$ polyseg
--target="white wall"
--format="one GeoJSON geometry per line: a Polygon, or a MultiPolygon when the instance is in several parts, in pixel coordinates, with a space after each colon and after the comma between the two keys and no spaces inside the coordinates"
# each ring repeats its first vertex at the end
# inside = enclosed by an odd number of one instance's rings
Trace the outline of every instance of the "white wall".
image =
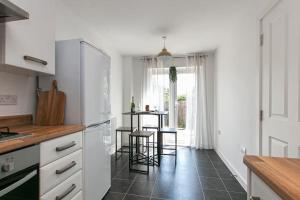
{"type": "Polygon", "coordinates": [[[18,99],[17,100],[17,105],[0,105],[0,116],[20,115],[23,114],[31,114],[34,112],[35,108],[35,78],[31,76],[22,75],[3,72],[0,72],[0,95],[17,95],[18,99]]]}
{"type": "Polygon", "coordinates": [[[259,42],[259,37],[260,29],[259,18],[263,11],[269,3],[266,4],[267,1],[262,1],[249,5],[248,11],[234,24],[232,29],[226,31],[220,39],[220,45],[217,52],[216,60],[217,64],[216,74],[216,89],[217,123],[216,140],[216,149],[223,159],[235,174],[237,174],[241,183],[245,186],[246,182],[246,168],[243,162],[243,154],[240,149],[244,146],[247,150],[247,154],[258,154],[257,138],[259,129],[259,69],[260,65],[259,42]]]}

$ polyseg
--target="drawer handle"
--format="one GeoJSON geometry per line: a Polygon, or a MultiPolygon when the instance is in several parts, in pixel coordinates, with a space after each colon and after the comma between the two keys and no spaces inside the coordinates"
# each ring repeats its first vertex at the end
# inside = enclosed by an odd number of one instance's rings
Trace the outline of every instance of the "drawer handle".
{"type": "Polygon", "coordinates": [[[68,144],[58,147],[56,147],[56,151],[58,152],[63,151],[72,147],[76,145],[76,143],[77,142],[73,141],[68,144]]]}
{"type": "Polygon", "coordinates": [[[77,163],[74,161],[71,162],[71,163],[61,169],[57,170],[56,169],[56,173],[57,175],[62,174],[67,171],[74,167],[77,163]]]}
{"type": "Polygon", "coordinates": [[[39,63],[43,65],[47,65],[48,64],[47,61],[43,60],[33,57],[25,55],[23,58],[25,59],[23,60],[31,61],[39,63]]]}
{"type": "Polygon", "coordinates": [[[260,200],[260,197],[250,196],[250,200],[260,200]]]}
{"type": "Polygon", "coordinates": [[[76,184],[72,184],[67,190],[60,195],[58,196],[56,196],[56,200],[62,200],[63,199],[68,195],[76,188],[76,184]]]}

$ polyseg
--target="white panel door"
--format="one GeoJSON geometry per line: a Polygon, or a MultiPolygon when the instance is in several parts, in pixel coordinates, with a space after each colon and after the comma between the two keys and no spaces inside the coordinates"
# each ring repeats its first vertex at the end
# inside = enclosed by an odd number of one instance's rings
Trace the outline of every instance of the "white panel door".
{"type": "Polygon", "coordinates": [[[299,105],[300,101],[299,94],[299,88],[300,78],[299,74],[300,64],[300,33],[299,29],[300,25],[300,17],[299,13],[300,4],[300,0],[281,0],[263,19],[262,23],[264,39],[262,50],[262,102],[263,115],[262,128],[262,151],[263,155],[285,157],[299,157],[300,139],[300,120],[299,105]]]}

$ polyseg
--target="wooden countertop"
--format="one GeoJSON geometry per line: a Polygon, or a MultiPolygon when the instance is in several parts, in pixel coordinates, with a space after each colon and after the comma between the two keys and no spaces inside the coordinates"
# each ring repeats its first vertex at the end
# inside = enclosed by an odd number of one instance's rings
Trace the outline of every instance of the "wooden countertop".
{"type": "Polygon", "coordinates": [[[84,126],[80,125],[72,125],[50,126],[45,126],[25,125],[21,125],[17,126],[11,127],[10,126],[11,132],[25,133],[28,133],[32,135],[24,138],[10,140],[8,141],[0,142],[0,154],[31,145],[41,143],[41,142],[55,138],[73,133],[84,130],[85,128],[84,126]]]}
{"type": "Polygon", "coordinates": [[[244,163],[259,177],[275,192],[283,199],[288,200],[300,200],[300,159],[284,158],[263,157],[255,156],[244,156],[244,163]]]}

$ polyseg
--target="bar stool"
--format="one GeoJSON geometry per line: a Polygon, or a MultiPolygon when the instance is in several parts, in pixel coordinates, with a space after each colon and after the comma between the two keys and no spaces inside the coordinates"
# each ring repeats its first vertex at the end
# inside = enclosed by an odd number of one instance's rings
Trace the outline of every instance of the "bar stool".
{"type": "MultiPolygon", "coordinates": [[[[149,138],[155,133],[151,131],[136,131],[134,132],[129,134],[129,170],[134,171],[141,173],[144,173],[149,174],[150,159],[149,148],[150,150],[149,142],[149,138]],[[135,155],[133,151],[134,147],[133,139],[135,138],[135,141],[137,141],[142,138],[143,140],[145,137],[146,141],[146,149],[147,153],[145,156],[144,151],[140,152],[139,153],[139,148],[140,147],[136,146],[136,150],[135,155]],[[147,167],[147,170],[144,170],[132,168],[133,165],[139,165],[139,164],[148,166],[147,167]]],[[[153,157],[154,155],[154,147],[153,149],[153,157]]],[[[134,144],[137,145],[137,144],[138,143],[134,144]]]]}
{"type": "MultiPolygon", "coordinates": [[[[131,127],[118,127],[116,130],[116,136],[115,140],[116,144],[115,142],[116,146],[115,149],[116,153],[115,158],[117,161],[118,157],[118,153],[121,153],[121,157],[123,153],[129,153],[129,151],[124,151],[123,148],[125,147],[129,147],[127,146],[123,146],[122,135],[122,134],[128,132],[126,133],[130,133],[131,131],[131,127]],[[118,132],[122,133],[121,134],[121,147],[119,151],[118,149],[118,132]]],[[[138,129],[135,127],[133,127],[133,131],[135,131],[138,129]]]]}
{"type": "MultiPolygon", "coordinates": [[[[152,125],[146,124],[148,125],[143,125],[142,128],[142,130],[144,130],[148,131],[150,129],[151,130],[155,130],[157,133],[159,128],[157,125],[152,125]]],[[[153,143],[151,142],[149,143],[152,143],[153,147],[153,149],[157,148],[155,146],[155,144],[157,144],[155,141],[155,132],[153,135],[154,139],[153,137],[153,143]]],[[[143,144],[144,146],[144,142],[143,140],[143,144]]],[[[153,158],[154,160],[154,157],[153,158]]]]}
{"type": "Polygon", "coordinates": [[[158,132],[158,134],[162,134],[160,135],[167,134],[171,134],[175,135],[175,148],[165,148],[163,144],[161,144],[161,149],[164,150],[162,149],[171,150],[175,150],[175,153],[166,154],[162,153],[161,155],[166,155],[175,156],[175,165],[177,162],[177,130],[174,128],[161,128],[158,132]]]}

